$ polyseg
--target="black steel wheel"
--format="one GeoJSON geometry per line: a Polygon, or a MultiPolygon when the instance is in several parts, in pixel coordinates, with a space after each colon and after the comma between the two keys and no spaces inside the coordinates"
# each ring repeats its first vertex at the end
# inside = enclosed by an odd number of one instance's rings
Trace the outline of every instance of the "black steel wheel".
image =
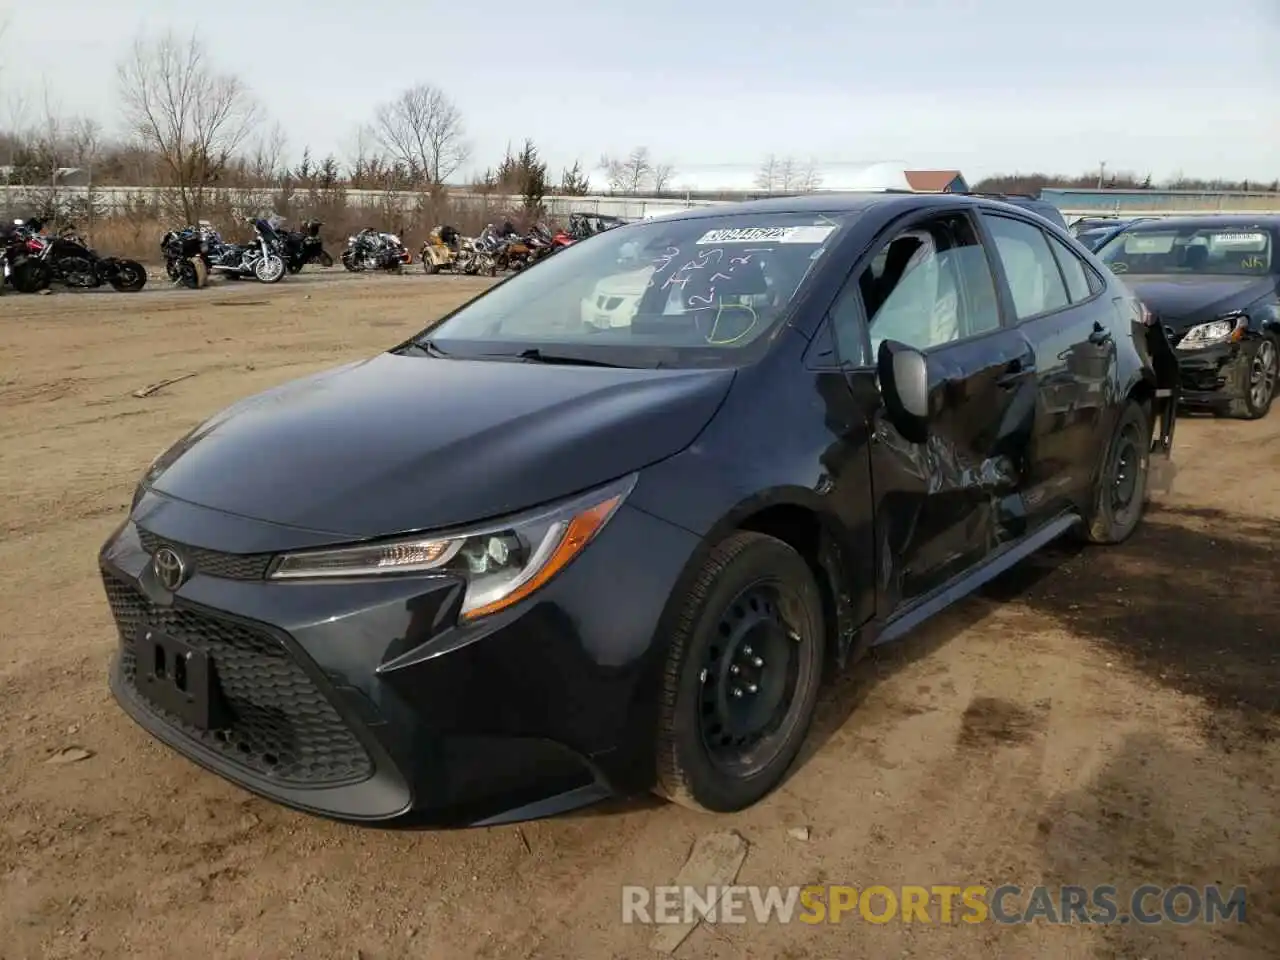
{"type": "Polygon", "coordinates": [[[742,531],[715,547],[681,600],[680,612],[667,660],[657,747],[658,792],[675,802],[701,810],[734,811],[752,805],[777,787],[797,756],[810,724],[822,673],[825,634],[820,591],[806,561],[785,542],[757,533],[742,531]]]}
{"type": "Polygon", "coordinates": [[[1128,401],[1122,411],[1106,451],[1095,492],[1095,501],[1091,517],[1086,517],[1085,537],[1088,541],[1101,544],[1114,544],[1126,541],[1136,528],[1145,509],[1150,459],[1151,423],[1145,407],[1134,401],[1128,401]]]}

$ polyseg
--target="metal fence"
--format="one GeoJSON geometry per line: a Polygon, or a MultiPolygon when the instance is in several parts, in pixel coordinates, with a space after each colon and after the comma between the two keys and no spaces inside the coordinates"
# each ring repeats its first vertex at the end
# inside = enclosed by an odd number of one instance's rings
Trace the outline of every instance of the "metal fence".
{"type": "MultiPolygon", "coordinates": [[[[1044,190],[1043,198],[1057,205],[1067,219],[1100,214],[1161,216],[1234,212],[1254,215],[1280,214],[1280,194],[1143,191],[1089,194],[1082,191],[1044,190]]],[[[96,216],[157,213],[172,205],[173,191],[159,187],[133,187],[4,186],[0,199],[7,214],[27,206],[52,202],[63,209],[85,209],[91,204],[96,216]]],[[[575,212],[634,218],[735,202],[721,199],[597,195],[593,196],[550,196],[543,200],[549,217],[560,220],[575,212]]],[[[430,203],[428,195],[417,191],[337,190],[331,196],[349,208],[413,211],[430,203]]],[[[274,189],[226,189],[209,193],[218,205],[229,204],[244,210],[270,210],[285,195],[274,189]]],[[[522,197],[450,190],[448,197],[450,204],[490,211],[517,208],[522,205],[522,197]]],[[[298,190],[291,195],[301,202],[324,201],[324,194],[298,190]]]]}

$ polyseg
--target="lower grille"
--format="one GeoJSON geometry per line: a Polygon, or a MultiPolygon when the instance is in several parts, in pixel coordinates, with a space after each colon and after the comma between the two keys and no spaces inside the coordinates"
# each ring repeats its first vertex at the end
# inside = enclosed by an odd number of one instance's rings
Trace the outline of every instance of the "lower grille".
{"type": "Polygon", "coordinates": [[[104,571],[104,586],[121,638],[121,666],[124,682],[137,693],[135,643],[138,627],[149,626],[166,633],[209,655],[231,718],[229,728],[213,731],[196,729],[137,695],[148,711],[195,742],[245,770],[276,781],[303,786],[333,786],[366,780],[373,772],[369,755],[316,685],[276,638],[251,628],[188,609],[155,605],[134,586],[104,571]]]}

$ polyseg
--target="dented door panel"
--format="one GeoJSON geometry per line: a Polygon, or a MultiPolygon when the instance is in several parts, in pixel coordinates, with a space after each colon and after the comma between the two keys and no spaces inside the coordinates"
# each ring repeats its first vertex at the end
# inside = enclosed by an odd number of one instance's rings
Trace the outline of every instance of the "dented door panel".
{"type": "Polygon", "coordinates": [[[929,591],[978,562],[993,549],[1026,532],[1026,512],[1022,489],[1027,471],[1026,454],[1034,421],[1036,390],[1034,350],[1017,330],[1000,330],[986,336],[939,347],[929,352],[931,401],[935,414],[927,442],[910,443],[889,423],[882,406],[873,415],[872,474],[876,500],[878,610],[888,617],[896,607],[929,591]]]}

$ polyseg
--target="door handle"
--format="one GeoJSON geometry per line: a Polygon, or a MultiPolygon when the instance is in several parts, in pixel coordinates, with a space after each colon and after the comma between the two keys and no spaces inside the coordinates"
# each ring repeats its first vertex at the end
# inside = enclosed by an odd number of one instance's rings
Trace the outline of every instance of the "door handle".
{"type": "Polygon", "coordinates": [[[1109,343],[1112,339],[1112,335],[1109,329],[1102,326],[1099,322],[1095,321],[1091,332],[1088,337],[1088,342],[1093,345],[1100,346],[1109,343]]]}
{"type": "Polygon", "coordinates": [[[1006,389],[1015,387],[1026,378],[1035,375],[1035,364],[1027,364],[1018,358],[1009,363],[1004,372],[995,380],[998,386],[1006,389]]]}

